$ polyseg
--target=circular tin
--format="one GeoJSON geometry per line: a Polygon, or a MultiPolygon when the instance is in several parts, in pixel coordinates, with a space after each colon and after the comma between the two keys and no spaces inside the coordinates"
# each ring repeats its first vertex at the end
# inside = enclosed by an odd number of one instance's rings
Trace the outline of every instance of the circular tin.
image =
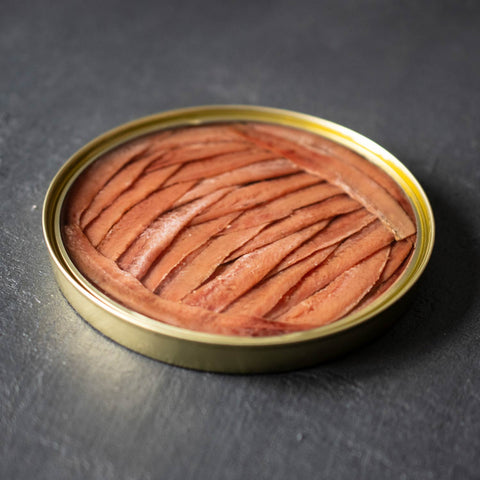
{"type": "Polygon", "coordinates": [[[94,139],[71,157],[63,166],[53,180],[46,195],[43,211],[43,229],[55,276],[64,295],[75,309],[95,328],[120,344],[149,357],[183,367],[216,372],[249,373],[284,371],[313,365],[340,355],[380,334],[399,316],[405,307],[412,288],[426,267],[432,251],[434,240],[434,218],[428,199],[414,176],[392,155],[374,142],[351,130],[320,118],[285,110],[251,106],[226,105],[196,107],[170,111],[142,118],[116,128],[94,139]],[[169,128],[232,121],[264,122],[292,127],[321,135],[349,148],[378,166],[395,180],[409,199],[416,217],[417,240],[414,252],[409,264],[399,279],[386,293],[366,307],[331,324],[309,330],[268,337],[237,337],[193,331],[163,323],[128,309],[103,294],[82,275],[71,260],[65,248],[61,233],[62,207],[70,187],[84,169],[107,151],[137,137],[169,128]]]}

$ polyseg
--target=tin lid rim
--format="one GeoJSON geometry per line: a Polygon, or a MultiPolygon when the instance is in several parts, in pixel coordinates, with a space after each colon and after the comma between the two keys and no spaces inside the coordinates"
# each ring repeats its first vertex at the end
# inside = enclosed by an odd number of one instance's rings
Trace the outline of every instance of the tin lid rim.
{"type": "Polygon", "coordinates": [[[172,110],[140,118],[114,128],[93,139],[71,156],[54,177],[46,193],[42,214],[42,224],[44,237],[51,259],[62,274],[87,300],[108,311],[120,320],[134,325],[157,335],[216,346],[272,347],[305,342],[338,335],[365,322],[386,310],[413,287],[425,269],[432,254],[435,236],[435,221],[430,203],[422,187],[410,171],[395,157],[381,146],[359,133],[330,121],[310,115],[277,108],[233,104],[229,105],[206,105],[172,110]],[[73,167],[83,160],[83,168],[101,154],[119,144],[152,131],[183,125],[195,125],[217,121],[257,121],[261,118],[281,117],[275,122],[299,128],[298,124],[309,124],[341,136],[346,143],[352,143],[368,150],[401,171],[407,180],[411,193],[407,195],[412,203],[411,194],[415,194],[414,210],[417,220],[419,237],[416,250],[410,264],[397,283],[397,288],[387,296],[382,296],[363,310],[348,315],[334,323],[309,330],[267,337],[249,337],[224,335],[195,331],[167,324],[126,308],[102,293],[82,275],[68,257],[59,233],[60,210],[68,188],[81,171],[77,169],[76,175],[70,174],[73,167]]]}

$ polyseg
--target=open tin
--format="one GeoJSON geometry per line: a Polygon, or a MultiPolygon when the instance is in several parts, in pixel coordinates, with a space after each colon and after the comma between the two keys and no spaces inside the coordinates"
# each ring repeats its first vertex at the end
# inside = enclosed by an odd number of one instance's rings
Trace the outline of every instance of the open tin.
{"type": "Polygon", "coordinates": [[[413,175],[392,155],[377,144],[357,133],[328,121],[311,116],[283,110],[261,107],[228,105],[189,108],[171,111],[139,119],[107,132],[89,143],[71,157],[54,178],[46,195],[43,212],[43,230],[56,278],[62,291],[71,304],[93,327],[122,345],[147,356],[179,366],[201,370],[234,373],[246,373],[284,371],[309,366],[340,355],[380,334],[401,314],[407,303],[411,289],[424,270],[430,257],[434,241],[434,219],[428,199],[413,175]],[[122,144],[145,135],[175,127],[201,125],[221,122],[257,122],[287,126],[320,135],[347,147],[382,169],[398,184],[410,202],[416,219],[417,236],[414,254],[400,277],[389,290],[365,308],[352,313],[331,324],[308,330],[267,337],[231,336],[194,331],[160,322],[125,307],[108,297],[97,288],[77,269],[66,249],[62,235],[64,204],[71,187],[80,174],[99,157],[122,144]]]}

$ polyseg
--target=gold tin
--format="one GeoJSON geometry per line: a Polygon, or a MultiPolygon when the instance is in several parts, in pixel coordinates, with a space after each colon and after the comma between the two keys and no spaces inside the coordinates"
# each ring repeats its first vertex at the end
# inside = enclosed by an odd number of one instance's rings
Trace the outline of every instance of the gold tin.
{"type": "Polygon", "coordinates": [[[138,119],[111,130],[88,143],[68,160],[54,178],[46,194],[43,211],[43,229],[55,276],[64,295],[75,309],[95,328],[121,345],[152,358],[183,367],[216,372],[245,373],[284,371],[310,366],[338,356],[382,333],[397,318],[406,305],[408,294],[426,267],[434,245],[434,217],[427,197],[415,178],[394,156],[372,141],[353,131],[326,120],[303,114],[279,109],[251,106],[226,105],[196,107],[170,111],[138,119]],[[226,121],[249,121],[274,123],[302,129],[324,136],[348,147],[383,169],[399,184],[411,202],[417,221],[417,243],[412,259],[400,278],[387,292],[363,310],[351,314],[329,325],[310,330],[270,337],[239,337],[197,332],[165,324],[128,309],[104,295],[81,274],[69,258],[63,243],[61,232],[62,206],[70,186],[86,167],[107,151],[137,137],[167,128],[226,121]]]}

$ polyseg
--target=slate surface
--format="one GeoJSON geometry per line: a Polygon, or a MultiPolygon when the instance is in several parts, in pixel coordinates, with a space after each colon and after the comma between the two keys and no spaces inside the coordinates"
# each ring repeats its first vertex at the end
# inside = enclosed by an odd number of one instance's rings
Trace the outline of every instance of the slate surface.
{"type": "Polygon", "coordinates": [[[0,18],[0,312],[0,479],[238,479],[242,478],[423,479],[480,479],[480,302],[479,298],[480,214],[480,4],[474,1],[400,2],[365,1],[122,2],[34,2],[2,0],[0,18]],[[41,231],[41,205],[49,182],[64,161],[82,145],[100,133],[136,117],[172,108],[210,103],[243,103],[282,107],[321,116],[363,133],[396,154],[419,179],[432,201],[438,228],[434,255],[410,311],[382,338],[342,359],[310,369],[281,375],[231,376],[193,372],[146,359],[119,346],[94,331],[70,307],[55,285],[41,231]]]}

